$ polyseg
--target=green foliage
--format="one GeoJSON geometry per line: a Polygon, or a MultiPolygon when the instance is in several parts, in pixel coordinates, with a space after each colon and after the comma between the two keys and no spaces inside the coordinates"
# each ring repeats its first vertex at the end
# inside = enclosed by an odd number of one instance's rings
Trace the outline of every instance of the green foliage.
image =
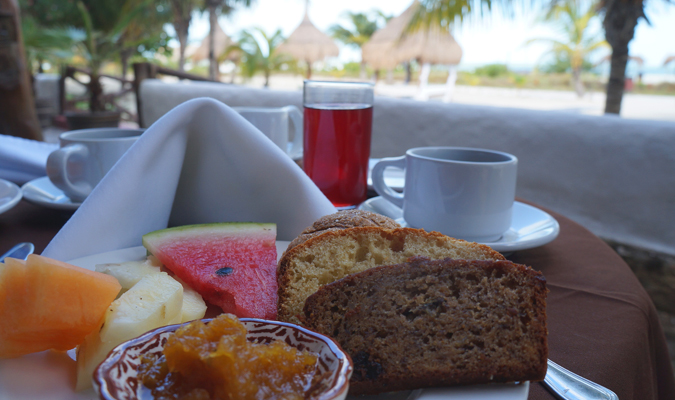
{"type": "Polygon", "coordinates": [[[270,35],[260,28],[256,28],[252,30],[245,30],[240,33],[238,43],[229,47],[223,56],[225,57],[234,51],[241,52],[242,57],[242,62],[241,67],[243,75],[248,78],[252,77],[259,71],[263,72],[265,79],[265,87],[269,86],[269,78],[272,72],[295,68],[291,58],[283,54],[279,54],[275,51],[285,39],[279,29],[270,35]]]}
{"type": "Polygon", "coordinates": [[[374,12],[369,14],[361,13],[348,12],[344,15],[349,21],[349,26],[346,27],[338,24],[333,25],[329,28],[329,32],[335,39],[340,41],[349,46],[359,48],[370,39],[374,32],[378,29],[383,18],[386,19],[381,13],[374,12]]]}
{"type": "Polygon", "coordinates": [[[41,25],[47,27],[59,27],[70,26],[83,29],[85,28],[85,22],[79,9],[78,3],[82,3],[89,12],[89,17],[92,23],[97,29],[105,32],[114,28],[117,19],[122,10],[121,4],[121,0],[83,0],[79,1],[71,0],[20,0],[22,15],[30,15],[41,25]]]}
{"type": "Polygon", "coordinates": [[[568,0],[563,2],[559,2],[550,10],[546,13],[543,19],[548,23],[553,23],[561,33],[561,40],[550,38],[538,38],[530,40],[528,44],[539,42],[548,43],[551,47],[550,51],[557,61],[570,64],[570,69],[577,72],[583,68],[584,63],[589,64],[588,58],[597,51],[609,46],[602,38],[599,32],[592,32],[589,26],[596,14],[597,7],[590,3],[583,9],[580,1],[568,0]]]}
{"type": "Polygon", "coordinates": [[[504,64],[489,64],[484,66],[476,68],[473,74],[480,76],[494,77],[505,76],[509,74],[508,67],[504,64]]]}
{"type": "Polygon", "coordinates": [[[31,69],[40,71],[42,62],[48,62],[56,64],[70,58],[74,55],[73,48],[78,33],[69,28],[59,27],[46,28],[40,25],[33,16],[28,15],[23,17],[21,21],[24,47],[26,52],[27,62],[31,69]]]}
{"type": "Polygon", "coordinates": [[[202,12],[210,12],[211,10],[215,11],[217,15],[229,15],[239,4],[245,7],[249,7],[253,2],[252,0],[198,0],[197,6],[199,7],[202,12]]]}
{"type": "MultiPolygon", "coordinates": [[[[37,53],[51,53],[46,50],[56,50],[59,60],[72,57],[73,51],[67,52],[77,43],[82,44],[82,36],[86,35],[88,27],[96,31],[97,41],[114,39],[114,54],[105,57],[107,61],[117,60],[121,54],[127,57],[151,57],[153,53],[159,51],[166,53],[172,51],[167,42],[171,39],[164,29],[164,25],[172,20],[171,9],[165,1],[78,0],[20,0],[23,21],[22,28],[32,34],[25,41],[27,51],[37,53]]],[[[78,48],[85,51],[83,55],[90,62],[89,51],[81,46],[78,48]]],[[[44,59],[54,59],[54,53],[44,59]]]]}
{"type": "MultiPolygon", "coordinates": [[[[541,71],[545,73],[564,73],[572,71],[571,61],[568,55],[563,52],[559,53],[554,53],[552,60],[546,63],[541,66],[541,71]]],[[[595,66],[591,62],[587,60],[582,60],[581,70],[585,72],[589,72],[593,70],[595,66]]]]}
{"type": "Polygon", "coordinates": [[[556,71],[563,72],[568,70],[572,71],[574,87],[579,97],[584,94],[584,86],[580,76],[584,68],[591,69],[590,57],[599,50],[609,46],[598,32],[593,32],[589,27],[590,23],[596,16],[597,5],[588,2],[585,8],[579,0],[558,1],[543,17],[544,21],[555,24],[561,34],[561,39],[551,38],[538,38],[530,40],[528,44],[539,42],[547,43],[550,47],[549,55],[553,55],[554,59],[553,64],[547,67],[556,71]]]}

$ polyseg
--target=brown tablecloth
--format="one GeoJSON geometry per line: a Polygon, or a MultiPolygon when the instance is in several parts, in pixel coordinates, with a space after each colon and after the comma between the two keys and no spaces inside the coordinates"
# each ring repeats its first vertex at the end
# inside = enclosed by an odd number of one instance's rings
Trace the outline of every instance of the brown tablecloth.
{"type": "MultiPolygon", "coordinates": [[[[652,302],[626,263],[606,244],[584,228],[559,214],[546,210],[558,220],[562,231],[556,240],[539,248],[517,252],[507,257],[512,261],[525,264],[543,272],[548,282],[549,294],[547,305],[550,359],[572,371],[614,391],[621,400],[675,399],[675,381],[664,336],[652,302]]],[[[72,213],[47,209],[22,200],[16,207],[0,215],[0,254],[18,242],[29,241],[35,244],[37,253],[41,252],[72,213]]],[[[529,398],[552,400],[553,396],[540,384],[532,384],[529,398]]]]}

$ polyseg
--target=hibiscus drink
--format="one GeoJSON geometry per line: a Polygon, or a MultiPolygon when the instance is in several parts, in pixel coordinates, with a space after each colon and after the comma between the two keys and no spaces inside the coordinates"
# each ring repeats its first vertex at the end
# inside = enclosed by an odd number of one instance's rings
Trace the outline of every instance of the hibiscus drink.
{"type": "Polygon", "coordinates": [[[342,208],[356,205],[366,200],[367,192],[367,178],[372,126],[372,106],[368,105],[346,104],[348,105],[320,105],[313,107],[307,104],[304,109],[304,169],[308,175],[336,207],[342,208]]]}
{"type": "Polygon", "coordinates": [[[304,119],[304,146],[303,163],[305,172],[333,204],[339,209],[355,207],[367,199],[367,191],[368,162],[370,154],[373,109],[372,102],[372,85],[360,83],[320,82],[305,81],[304,119]],[[312,88],[312,84],[325,86],[320,88],[312,88]]]}

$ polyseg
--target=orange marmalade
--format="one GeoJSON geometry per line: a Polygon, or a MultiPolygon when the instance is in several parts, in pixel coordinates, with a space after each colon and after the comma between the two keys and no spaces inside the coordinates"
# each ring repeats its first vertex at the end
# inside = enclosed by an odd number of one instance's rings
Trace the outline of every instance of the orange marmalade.
{"type": "Polygon", "coordinates": [[[189,400],[282,399],[286,400],[311,398],[313,382],[320,377],[316,372],[317,356],[306,351],[300,351],[281,341],[276,341],[269,344],[256,344],[246,340],[246,328],[234,315],[223,314],[206,324],[200,321],[195,321],[179,329],[168,339],[161,355],[142,357],[138,375],[144,386],[151,390],[155,399],[180,399],[189,400]]]}

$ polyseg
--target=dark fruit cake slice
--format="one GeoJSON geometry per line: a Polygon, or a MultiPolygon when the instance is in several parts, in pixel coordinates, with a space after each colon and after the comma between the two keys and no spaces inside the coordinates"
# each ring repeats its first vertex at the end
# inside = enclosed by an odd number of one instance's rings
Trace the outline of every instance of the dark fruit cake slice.
{"type": "Polygon", "coordinates": [[[377,267],[351,275],[322,287],[307,299],[304,308],[304,323],[308,328],[333,337],[352,358],[355,369],[350,384],[350,394],[374,394],[391,391],[430,387],[502,382],[543,380],[546,373],[548,351],[545,304],[547,291],[545,279],[542,274],[526,266],[504,261],[455,260],[448,258],[434,261],[421,257],[413,257],[407,263],[377,267]]]}

